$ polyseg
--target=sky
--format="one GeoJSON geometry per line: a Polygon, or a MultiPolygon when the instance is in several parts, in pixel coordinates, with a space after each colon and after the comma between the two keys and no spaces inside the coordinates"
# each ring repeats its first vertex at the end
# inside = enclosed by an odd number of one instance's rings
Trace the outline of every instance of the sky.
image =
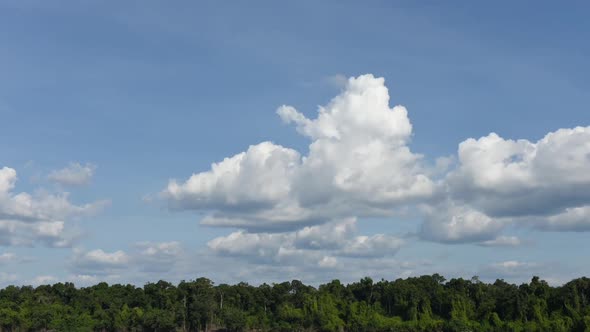
{"type": "Polygon", "coordinates": [[[512,1],[479,2],[467,1],[293,1],[289,2],[255,1],[236,3],[213,1],[60,1],[6,0],[0,2],[0,285],[72,282],[82,287],[100,282],[141,284],[162,279],[176,282],[205,276],[219,283],[266,283],[297,279],[314,285],[334,279],[350,282],[365,277],[392,279],[436,273],[446,276],[525,283],[535,274],[555,285],[590,274],[587,257],[590,222],[590,85],[588,4],[584,2],[512,1]]]}

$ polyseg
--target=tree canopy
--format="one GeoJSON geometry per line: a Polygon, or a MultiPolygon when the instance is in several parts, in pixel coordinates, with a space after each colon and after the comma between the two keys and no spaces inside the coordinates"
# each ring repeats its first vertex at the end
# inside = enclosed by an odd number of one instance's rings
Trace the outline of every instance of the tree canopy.
{"type": "Polygon", "coordinates": [[[286,282],[253,286],[246,283],[215,285],[211,280],[204,278],[180,282],[177,286],[163,280],[142,286],[100,283],[91,287],[77,288],[71,283],[59,283],[35,287],[27,286],[8,286],[0,291],[0,331],[217,331],[499,331],[590,331],[590,278],[579,278],[557,287],[552,287],[536,276],[528,283],[517,285],[498,280],[491,284],[481,282],[478,278],[448,280],[437,274],[403,279],[374,281],[368,277],[346,285],[337,279],[314,288],[297,280],[286,282]]]}

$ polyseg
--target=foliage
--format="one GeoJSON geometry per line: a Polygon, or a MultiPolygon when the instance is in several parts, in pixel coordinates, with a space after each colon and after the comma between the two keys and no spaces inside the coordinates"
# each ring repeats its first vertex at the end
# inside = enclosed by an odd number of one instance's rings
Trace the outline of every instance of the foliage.
{"type": "Polygon", "coordinates": [[[60,283],[36,287],[26,286],[21,287],[9,286],[0,291],[0,331],[124,331],[128,332],[151,331],[208,331],[221,330],[230,332],[247,331],[398,331],[407,332],[430,331],[449,332],[472,331],[506,331],[514,332],[569,331],[590,332],[590,278],[575,279],[562,286],[552,287],[536,276],[528,284],[514,285],[499,279],[492,284],[483,283],[476,277],[469,280],[459,278],[446,281],[441,275],[436,275],[376,282],[368,278],[346,285],[337,280],[315,287],[306,285],[297,280],[269,285],[252,286],[246,283],[217,285],[205,278],[181,282],[177,285],[162,281],[147,284],[143,287],[101,283],[87,288],[76,288],[72,283],[60,283]]]}

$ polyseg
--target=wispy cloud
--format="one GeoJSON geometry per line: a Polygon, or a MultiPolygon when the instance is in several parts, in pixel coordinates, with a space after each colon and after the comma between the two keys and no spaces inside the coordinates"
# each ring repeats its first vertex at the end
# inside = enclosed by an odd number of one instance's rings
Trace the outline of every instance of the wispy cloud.
{"type": "Polygon", "coordinates": [[[59,184],[71,186],[78,186],[85,185],[89,184],[93,176],[96,169],[96,165],[86,163],[88,164],[83,165],[79,163],[70,163],[67,167],[57,170],[51,172],[48,176],[49,180],[59,184]]]}

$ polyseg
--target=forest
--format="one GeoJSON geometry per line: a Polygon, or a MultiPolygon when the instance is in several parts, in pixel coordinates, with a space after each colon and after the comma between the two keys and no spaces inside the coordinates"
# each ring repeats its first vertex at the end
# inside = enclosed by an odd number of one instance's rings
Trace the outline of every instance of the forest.
{"type": "Polygon", "coordinates": [[[376,282],[367,277],[346,285],[337,280],[315,287],[304,284],[298,280],[255,286],[245,283],[215,285],[211,280],[204,278],[180,282],[177,286],[163,280],[141,286],[100,283],[90,287],[77,288],[71,282],[37,286],[8,286],[0,291],[0,331],[7,331],[280,331],[560,331],[590,331],[590,278],[575,279],[561,286],[554,287],[534,276],[530,282],[517,285],[498,280],[491,284],[482,282],[476,277],[469,279],[456,278],[448,280],[437,274],[390,281],[382,280],[376,282]]]}

